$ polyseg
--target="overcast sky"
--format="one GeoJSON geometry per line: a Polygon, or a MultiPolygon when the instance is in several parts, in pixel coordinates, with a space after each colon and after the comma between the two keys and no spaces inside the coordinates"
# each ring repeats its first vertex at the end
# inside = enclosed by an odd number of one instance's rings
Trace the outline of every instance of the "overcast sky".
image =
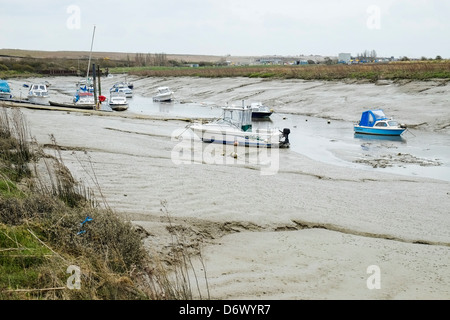
{"type": "Polygon", "coordinates": [[[179,54],[234,55],[310,55],[337,56],[341,51],[355,55],[366,50],[375,50],[379,56],[386,56],[419,58],[423,56],[434,58],[438,55],[450,59],[450,0],[346,0],[342,1],[330,0],[159,0],[88,1],[40,0],[0,0],[0,48],[57,51],[66,50],[89,51],[94,24],[96,28],[93,51],[102,51],[179,54]]]}

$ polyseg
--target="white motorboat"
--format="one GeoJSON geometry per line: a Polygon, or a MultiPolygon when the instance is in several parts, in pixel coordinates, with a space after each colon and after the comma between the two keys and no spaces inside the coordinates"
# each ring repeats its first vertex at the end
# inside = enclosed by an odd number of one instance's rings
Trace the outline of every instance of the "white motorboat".
{"type": "Polygon", "coordinates": [[[49,95],[46,84],[42,83],[38,83],[36,84],[32,84],[29,88],[28,97],[28,101],[32,103],[38,104],[45,105],[49,104],[49,95]]]}
{"type": "Polygon", "coordinates": [[[162,102],[167,102],[172,100],[174,92],[168,87],[164,86],[165,87],[161,87],[157,88],[157,92],[155,96],[153,96],[153,100],[155,101],[162,102]]]}
{"type": "Polygon", "coordinates": [[[269,106],[264,105],[260,102],[253,102],[255,103],[251,103],[252,114],[252,118],[255,119],[264,119],[268,118],[272,115],[273,111],[273,110],[268,107],[269,106]]]}
{"type": "Polygon", "coordinates": [[[132,98],[133,94],[133,90],[129,87],[129,85],[123,82],[119,82],[115,84],[114,84],[112,88],[111,86],[110,93],[115,92],[123,93],[124,94],[126,98],[132,98]]]}
{"type": "Polygon", "coordinates": [[[128,103],[127,99],[124,93],[120,92],[111,92],[110,94],[109,105],[113,111],[123,111],[127,110],[129,106],[128,103]]]}
{"type": "Polygon", "coordinates": [[[289,147],[290,143],[288,137],[291,129],[285,128],[282,131],[276,128],[268,129],[252,129],[251,118],[252,109],[248,106],[239,106],[224,107],[222,118],[208,123],[195,123],[190,125],[190,129],[204,142],[211,142],[223,144],[230,144],[242,146],[249,146],[275,148],[280,148],[289,147]]]}

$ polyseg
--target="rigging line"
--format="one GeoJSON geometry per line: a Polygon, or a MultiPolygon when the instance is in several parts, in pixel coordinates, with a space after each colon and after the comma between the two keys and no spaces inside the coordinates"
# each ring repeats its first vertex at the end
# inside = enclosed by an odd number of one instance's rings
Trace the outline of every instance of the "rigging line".
{"type": "Polygon", "coordinates": [[[91,45],[89,59],[87,70],[86,80],[88,83],[89,72],[91,60],[93,45],[95,33],[96,26],[94,25],[93,33],[91,43],[91,45]]]}

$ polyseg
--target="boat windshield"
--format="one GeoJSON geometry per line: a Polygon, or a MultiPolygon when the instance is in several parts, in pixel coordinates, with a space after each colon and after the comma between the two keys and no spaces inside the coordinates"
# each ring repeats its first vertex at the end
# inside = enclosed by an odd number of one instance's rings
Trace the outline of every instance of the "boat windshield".
{"type": "Polygon", "coordinates": [[[114,91],[110,92],[110,96],[113,97],[124,97],[125,99],[125,92],[124,90],[120,90],[118,91],[114,91]]]}
{"type": "Polygon", "coordinates": [[[260,102],[255,102],[257,103],[251,103],[251,108],[257,110],[264,111],[268,111],[271,109],[268,106],[264,105],[260,102]]]}
{"type": "Polygon", "coordinates": [[[246,109],[230,108],[231,109],[224,108],[223,120],[228,121],[235,124],[239,126],[247,125],[251,123],[251,110],[250,108],[246,109]]]}
{"type": "Polygon", "coordinates": [[[389,125],[392,126],[398,126],[398,122],[396,121],[390,120],[392,121],[388,121],[389,125]]]}

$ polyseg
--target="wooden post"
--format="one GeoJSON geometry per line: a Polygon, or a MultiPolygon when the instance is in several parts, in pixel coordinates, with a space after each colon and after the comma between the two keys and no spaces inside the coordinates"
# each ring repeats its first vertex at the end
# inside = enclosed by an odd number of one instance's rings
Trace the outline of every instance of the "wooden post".
{"type": "Polygon", "coordinates": [[[94,63],[93,66],[93,83],[94,93],[95,109],[97,106],[97,93],[96,86],[97,88],[96,83],[96,68],[94,63]]]}
{"type": "Polygon", "coordinates": [[[101,90],[101,79],[100,66],[97,66],[98,82],[98,94],[99,96],[102,95],[101,90]]]}

